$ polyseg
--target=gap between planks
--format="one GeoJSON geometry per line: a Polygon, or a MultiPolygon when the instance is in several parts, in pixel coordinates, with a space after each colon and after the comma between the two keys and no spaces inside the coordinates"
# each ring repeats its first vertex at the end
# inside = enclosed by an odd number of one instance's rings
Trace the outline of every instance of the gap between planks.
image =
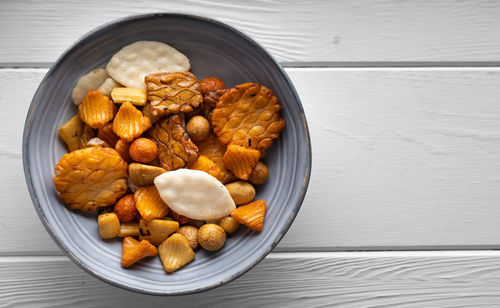
{"type": "MultiPolygon", "coordinates": [[[[345,259],[364,258],[368,259],[385,258],[438,258],[442,257],[451,258],[478,257],[500,257],[500,250],[449,250],[437,251],[418,250],[414,251],[368,251],[350,252],[346,251],[340,252],[271,252],[265,259],[345,259]]],[[[46,262],[62,262],[69,261],[68,257],[63,255],[14,255],[12,256],[0,256],[0,263],[29,262],[35,262],[39,261],[46,262]]]]}

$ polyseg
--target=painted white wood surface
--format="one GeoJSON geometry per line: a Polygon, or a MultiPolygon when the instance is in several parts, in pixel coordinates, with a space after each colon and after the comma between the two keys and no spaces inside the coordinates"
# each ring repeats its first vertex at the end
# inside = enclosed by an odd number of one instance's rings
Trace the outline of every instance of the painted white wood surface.
{"type": "Polygon", "coordinates": [[[437,61],[452,62],[464,61],[471,62],[500,62],[500,17],[500,3],[494,0],[480,1],[441,0],[411,1],[383,0],[330,1],[316,0],[270,1],[266,0],[246,1],[224,0],[220,1],[198,0],[163,1],[159,0],[135,1],[62,0],[54,1],[32,0],[2,0],[0,6],[0,61],[6,64],[33,62],[53,62],[72,43],[82,35],[102,23],[127,15],[154,12],[179,12],[197,14],[211,17],[227,23],[246,33],[266,47],[279,61],[294,62],[342,62],[335,65],[345,65],[349,62],[433,62],[437,61]]]}
{"type": "Polygon", "coordinates": [[[464,255],[460,257],[435,254],[353,253],[287,254],[280,253],[271,255],[242,277],[222,287],[200,294],[165,298],[136,294],[110,286],[90,276],[64,257],[0,257],[0,307],[119,307],[124,308],[153,307],[330,307],[337,305],[344,307],[495,307],[500,301],[500,257],[499,253],[473,256],[464,255]]]}
{"type": "MultiPolygon", "coordinates": [[[[303,103],[310,127],[313,149],[313,172],[308,194],[296,220],[278,248],[282,251],[306,250],[310,251],[370,249],[463,248],[499,247],[500,187],[500,108],[500,69],[345,69],[291,68],[286,70],[296,86],[303,103]]],[[[0,146],[0,166],[6,176],[0,178],[0,184],[4,189],[0,204],[3,219],[0,223],[0,233],[11,237],[0,237],[0,254],[15,254],[19,252],[58,254],[58,250],[44,231],[34,211],[25,186],[20,152],[24,118],[32,96],[46,69],[2,69],[0,73],[0,104],[12,111],[0,113],[0,132],[3,142],[0,146]]]]}

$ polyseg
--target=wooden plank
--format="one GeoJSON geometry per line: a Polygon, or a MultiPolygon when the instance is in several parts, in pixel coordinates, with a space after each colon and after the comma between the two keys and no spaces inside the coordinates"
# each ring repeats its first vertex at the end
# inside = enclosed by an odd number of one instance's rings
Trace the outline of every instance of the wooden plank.
{"type": "Polygon", "coordinates": [[[0,259],[0,307],[115,307],[139,307],[147,303],[147,307],[164,307],[165,303],[178,307],[246,307],[251,302],[252,306],[265,307],[278,305],[282,307],[330,307],[334,305],[345,307],[430,307],[471,307],[496,306],[500,300],[500,257],[498,253],[472,256],[445,256],[435,255],[421,256],[417,253],[402,255],[392,253],[374,254],[363,253],[297,254],[273,254],[245,275],[226,285],[200,294],[165,298],[134,293],[110,286],[92,277],[63,257],[12,257],[0,259]]]}
{"type": "Polygon", "coordinates": [[[294,0],[285,2],[260,0],[237,2],[226,0],[214,2],[209,0],[164,2],[160,0],[142,1],[80,1],[76,0],[40,1],[0,1],[0,64],[52,62],[73,42],[94,27],[114,19],[134,14],[157,12],[180,12],[207,16],[227,23],[246,33],[266,47],[279,61],[294,62],[317,61],[326,62],[433,62],[437,61],[454,62],[463,61],[472,62],[491,61],[498,62],[500,58],[500,38],[498,34],[500,27],[500,3],[492,0],[470,2],[455,0],[404,2],[393,0],[328,2],[319,0],[309,1],[294,0]]]}
{"type": "MultiPolygon", "coordinates": [[[[500,106],[497,101],[500,96],[500,69],[485,69],[287,69],[302,99],[310,127],[313,149],[313,167],[311,183],[304,203],[295,222],[277,249],[281,251],[298,250],[315,251],[372,249],[464,248],[499,247],[498,225],[500,192],[500,106]]],[[[9,235],[0,238],[0,254],[32,253],[60,253],[45,233],[32,207],[25,186],[21,162],[21,133],[25,115],[32,95],[46,70],[40,69],[2,69],[0,73],[0,104],[9,111],[0,114],[0,169],[5,172],[0,181],[2,187],[0,233],[9,235]]]]}

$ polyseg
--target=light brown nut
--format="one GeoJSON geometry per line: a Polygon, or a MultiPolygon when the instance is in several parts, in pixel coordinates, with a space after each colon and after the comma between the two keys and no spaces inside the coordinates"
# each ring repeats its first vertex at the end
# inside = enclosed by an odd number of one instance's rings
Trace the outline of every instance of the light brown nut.
{"type": "Polygon", "coordinates": [[[252,83],[244,83],[233,88],[221,97],[213,112],[212,119],[214,130],[222,143],[226,145],[232,144],[247,147],[258,150],[262,153],[271,146],[272,142],[277,138],[285,126],[285,121],[281,114],[281,107],[276,96],[273,95],[272,91],[264,86],[252,83]]]}
{"type": "Polygon", "coordinates": [[[103,207],[113,205],[119,197],[125,194],[127,187],[127,164],[116,151],[110,148],[92,147],[74,151],[63,156],[55,168],[55,176],[53,179],[56,189],[60,194],[61,199],[72,208],[84,211],[96,211],[99,207],[103,207]]]}
{"type": "Polygon", "coordinates": [[[154,245],[159,245],[165,240],[173,233],[179,230],[179,223],[173,220],[155,219],[149,221],[141,218],[140,223],[140,240],[145,239],[149,241],[154,245]]]}
{"type": "Polygon", "coordinates": [[[200,87],[195,76],[188,72],[173,72],[171,73],[159,73],[147,75],[145,80],[147,91],[147,98],[151,105],[151,110],[153,115],[163,115],[176,114],[180,112],[189,112],[196,108],[202,103],[203,99],[200,87]]]}
{"type": "Polygon", "coordinates": [[[115,204],[114,209],[114,211],[118,217],[120,221],[125,223],[133,221],[138,215],[139,214],[136,208],[133,194],[128,194],[124,196],[115,204]]]}
{"type": "Polygon", "coordinates": [[[186,126],[186,129],[189,135],[193,141],[198,142],[199,142],[207,138],[209,134],[210,130],[210,125],[207,119],[202,116],[197,115],[197,116],[192,117],[188,122],[186,126]]]}
{"type": "Polygon", "coordinates": [[[219,225],[229,234],[233,233],[239,227],[239,223],[230,216],[226,216],[219,221],[219,225]]]}
{"type": "Polygon", "coordinates": [[[135,236],[139,236],[140,232],[139,223],[135,222],[131,222],[127,223],[121,223],[120,226],[120,232],[119,237],[135,236]]]}
{"type": "Polygon", "coordinates": [[[140,186],[154,185],[154,178],[159,175],[167,171],[163,168],[154,166],[137,163],[132,163],[128,165],[128,172],[130,179],[135,185],[140,186]]]}
{"type": "Polygon", "coordinates": [[[195,254],[189,245],[188,241],[182,234],[175,233],[162,243],[158,248],[160,258],[164,266],[164,268],[167,273],[171,273],[181,268],[190,262],[195,258],[195,254]]]}
{"type": "Polygon", "coordinates": [[[146,240],[138,241],[131,237],[126,237],[123,239],[122,250],[122,254],[121,263],[122,267],[127,268],[145,257],[149,257],[156,256],[158,252],[156,247],[146,240]]]}
{"type": "Polygon", "coordinates": [[[265,183],[268,179],[269,175],[269,173],[268,169],[263,162],[257,162],[256,166],[255,166],[250,175],[248,179],[249,182],[256,185],[260,185],[265,183]]]}
{"type": "Polygon", "coordinates": [[[169,209],[167,205],[163,201],[160,196],[155,186],[151,185],[152,186],[148,186],[140,187],[134,194],[134,198],[137,210],[138,210],[142,218],[149,220],[161,218],[167,215],[169,209]]]}
{"type": "Polygon", "coordinates": [[[223,81],[218,78],[214,77],[210,77],[203,79],[199,82],[201,89],[202,94],[205,95],[213,91],[222,90],[220,89],[225,89],[226,87],[223,81]]]}
{"type": "Polygon", "coordinates": [[[115,134],[125,141],[130,142],[141,135],[145,131],[151,127],[151,122],[149,118],[144,116],[136,107],[129,102],[124,102],[120,107],[113,121],[113,130],[115,134]]]}
{"type": "Polygon", "coordinates": [[[90,90],[87,94],[80,105],[78,107],[79,115],[83,122],[87,124],[91,127],[95,129],[103,127],[110,121],[112,120],[116,112],[116,107],[112,101],[107,97],[102,95],[102,93],[98,90],[90,90]]]}
{"type": "Polygon", "coordinates": [[[261,153],[257,150],[247,148],[236,145],[229,145],[223,157],[224,164],[234,175],[240,179],[246,180],[249,178],[250,174],[258,161],[261,153]]]}
{"type": "Polygon", "coordinates": [[[199,229],[198,234],[198,241],[201,246],[206,250],[211,251],[216,251],[222,248],[225,242],[226,238],[226,234],[224,230],[221,226],[214,224],[205,224],[199,229]]]}
{"type": "Polygon", "coordinates": [[[139,138],[134,140],[130,146],[129,150],[129,154],[132,160],[139,162],[146,163],[150,162],[156,158],[158,153],[158,148],[155,143],[151,140],[146,138],[139,138]]]}
{"type": "Polygon", "coordinates": [[[113,127],[112,123],[108,123],[103,127],[98,129],[98,133],[97,136],[102,140],[106,142],[112,147],[114,148],[117,142],[120,138],[114,133],[112,127],[113,127]]]}
{"type": "Polygon", "coordinates": [[[185,225],[181,227],[180,227],[178,231],[178,233],[182,235],[187,239],[190,246],[193,250],[198,247],[198,228],[194,226],[190,225],[185,225]]]}
{"type": "Polygon", "coordinates": [[[236,205],[246,204],[252,201],[255,197],[256,193],[254,187],[250,183],[243,181],[237,181],[225,185],[229,192],[232,198],[236,205]]]}
{"type": "Polygon", "coordinates": [[[80,139],[83,131],[83,127],[84,123],[81,120],[78,114],[77,114],[65,123],[58,129],[58,133],[60,137],[66,144],[69,152],[71,152],[80,148],[80,139]]]}
{"type": "Polygon", "coordinates": [[[98,216],[98,220],[99,232],[100,236],[104,239],[108,239],[116,237],[120,234],[120,222],[116,214],[114,213],[105,213],[107,214],[102,214],[98,216]]]}
{"type": "Polygon", "coordinates": [[[129,163],[133,160],[130,158],[129,151],[130,143],[121,139],[116,142],[115,149],[120,155],[127,163],[129,163]]]}
{"type": "Polygon", "coordinates": [[[195,161],[198,156],[198,149],[192,141],[182,125],[181,119],[177,114],[166,118],[156,123],[149,131],[149,135],[154,141],[158,147],[158,156],[161,167],[168,171],[186,167],[195,161]]]}

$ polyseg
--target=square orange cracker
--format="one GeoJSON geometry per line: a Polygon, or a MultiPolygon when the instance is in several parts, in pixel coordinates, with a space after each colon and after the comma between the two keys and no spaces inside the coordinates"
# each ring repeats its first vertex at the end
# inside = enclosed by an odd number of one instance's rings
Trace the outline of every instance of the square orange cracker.
{"type": "Polygon", "coordinates": [[[182,124],[181,118],[177,115],[172,115],[156,123],[148,133],[149,135],[158,146],[158,157],[161,167],[168,171],[186,167],[195,161],[198,156],[198,148],[192,141],[182,124]]]}
{"type": "Polygon", "coordinates": [[[104,127],[108,122],[112,120],[116,112],[116,107],[114,103],[107,97],[102,94],[99,90],[90,90],[87,94],[78,108],[79,113],[81,120],[90,126],[90,127],[95,129],[104,127]]]}
{"type": "Polygon", "coordinates": [[[203,100],[201,89],[196,77],[192,73],[186,72],[171,72],[169,73],[158,73],[147,75],[145,80],[147,91],[147,98],[151,105],[151,110],[153,115],[164,115],[175,114],[181,112],[190,112],[201,104],[203,100]]]}
{"type": "Polygon", "coordinates": [[[238,207],[231,212],[231,217],[238,222],[258,232],[262,231],[266,209],[266,202],[263,200],[258,200],[238,207]]]}
{"type": "Polygon", "coordinates": [[[129,102],[124,102],[121,106],[113,122],[113,130],[115,134],[125,141],[130,142],[141,135],[145,131],[151,127],[151,122],[149,118],[143,115],[143,113],[136,108],[133,104],[129,102]]]}
{"type": "Polygon", "coordinates": [[[167,204],[163,202],[155,186],[153,185],[141,187],[134,193],[134,199],[137,209],[139,213],[144,219],[149,220],[160,218],[166,216],[169,210],[167,204]]]}
{"type": "Polygon", "coordinates": [[[258,150],[250,149],[243,147],[235,145],[229,145],[223,157],[223,161],[225,166],[237,177],[247,181],[253,169],[257,163],[260,157],[260,153],[258,150]]]}
{"type": "Polygon", "coordinates": [[[220,181],[224,178],[225,173],[223,173],[221,167],[206,156],[200,155],[196,161],[190,166],[190,169],[204,171],[209,174],[216,178],[220,181]]]}

